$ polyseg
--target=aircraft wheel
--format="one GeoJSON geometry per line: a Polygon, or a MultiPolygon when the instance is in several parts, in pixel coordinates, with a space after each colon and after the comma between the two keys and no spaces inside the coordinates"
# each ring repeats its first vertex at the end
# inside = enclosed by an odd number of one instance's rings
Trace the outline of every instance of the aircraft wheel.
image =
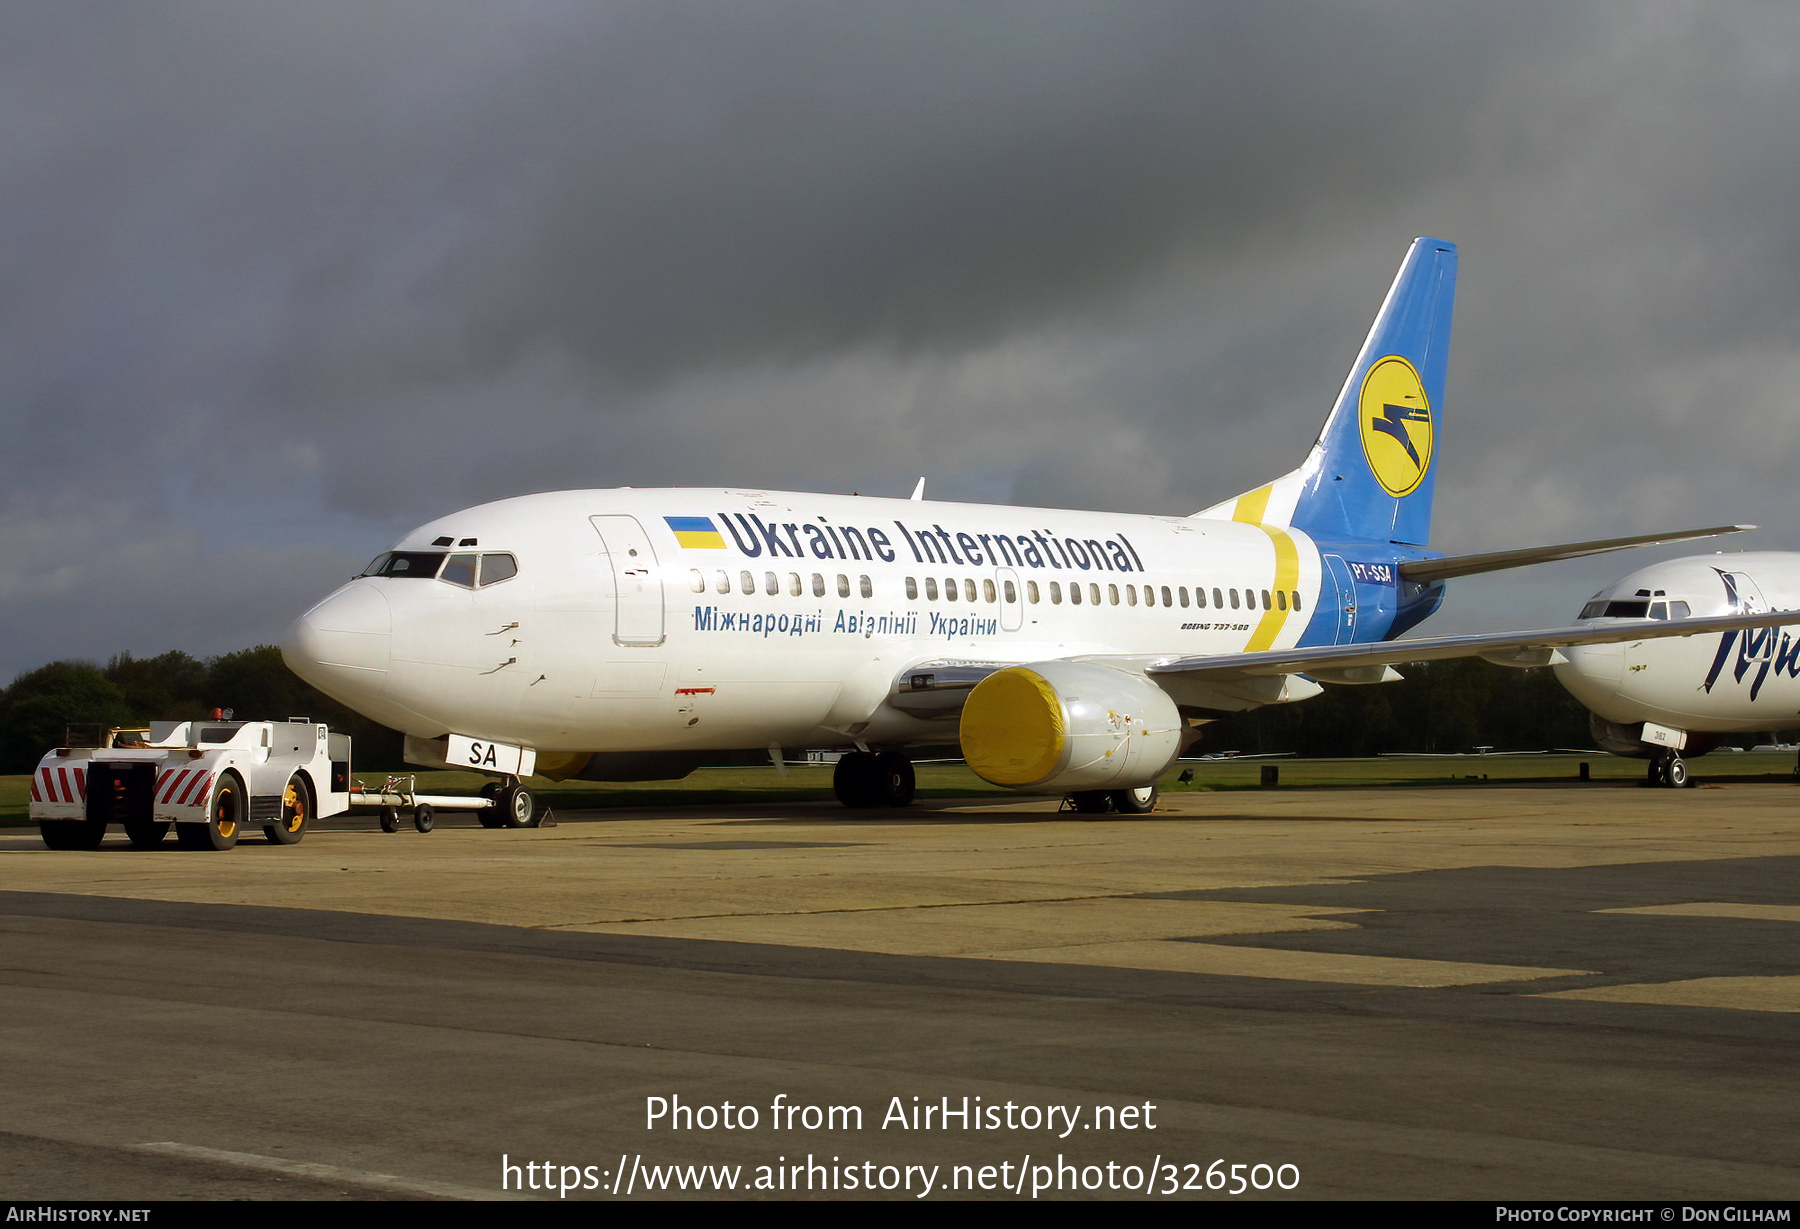
{"type": "Polygon", "coordinates": [[[503,791],[500,797],[501,819],[506,828],[531,828],[534,815],[534,801],[529,791],[522,786],[513,786],[503,791]]]}
{"type": "Polygon", "coordinates": [[[490,801],[490,806],[476,812],[479,823],[484,829],[498,829],[506,827],[502,798],[505,788],[498,782],[490,782],[481,788],[478,795],[490,801]]]}
{"type": "Polygon", "coordinates": [[[399,822],[398,810],[392,807],[382,807],[379,816],[379,824],[382,831],[388,833],[398,832],[399,822]]]}
{"type": "Polygon", "coordinates": [[[1666,784],[1672,788],[1683,788],[1689,784],[1688,770],[1682,757],[1677,756],[1671,758],[1666,767],[1665,774],[1666,784]]]}
{"type": "Polygon", "coordinates": [[[313,810],[307,783],[298,772],[290,778],[283,792],[281,816],[278,822],[263,825],[264,836],[273,844],[290,845],[299,842],[304,835],[313,810]]]}
{"type": "Polygon", "coordinates": [[[106,825],[103,821],[80,820],[76,821],[39,821],[40,834],[48,849],[68,851],[96,849],[103,839],[106,825]]]}
{"type": "Polygon", "coordinates": [[[223,851],[236,847],[245,813],[245,793],[241,782],[234,772],[226,772],[220,776],[210,801],[207,821],[203,823],[186,823],[178,825],[178,838],[183,849],[223,851]]]}
{"type": "Polygon", "coordinates": [[[843,754],[834,771],[833,783],[835,795],[843,806],[854,809],[864,809],[878,805],[881,801],[882,788],[879,759],[873,753],[858,751],[843,754]]]}
{"type": "Polygon", "coordinates": [[[888,751],[877,756],[876,773],[880,805],[892,807],[906,807],[912,804],[916,790],[916,775],[910,759],[897,751],[888,751]]]}
{"type": "Polygon", "coordinates": [[[1114,806],[1114,795],[1106,791],[1085,791],[1071,794],[1070,799],[1076,812],[1084,814],[1103,814],[1111,812],[1114,806]]]}
{"type": "Polygon", "coordinates": [[[421,803],[413,811],[413,823],[416,830],[422,834],[432,832],[435,821],[434,813],[430,805],[421,803]]]}
{"type": "Polygon", "coordinates": [[[1647,784],[1653,787],[1663,785],[1662,762],[1660,755],[1652,757],[1647,768],[1646,779],[1647,784]]]}
{"type": "Polygon", "coordinates": [[[141,820],[126,820],[123,825],[125,831],[133,846],[139,849],[151,849],[161,844],[171,824],[167,821],[141,820]]]}
{"type": "Polygon", "coordinates": [[[1152,811],[1159,795],[1159,787],[1153,784],[1139,789],[1114,791],[1111,796],[1114,811],[1123,814],[1145,814],[1152,811]]]}

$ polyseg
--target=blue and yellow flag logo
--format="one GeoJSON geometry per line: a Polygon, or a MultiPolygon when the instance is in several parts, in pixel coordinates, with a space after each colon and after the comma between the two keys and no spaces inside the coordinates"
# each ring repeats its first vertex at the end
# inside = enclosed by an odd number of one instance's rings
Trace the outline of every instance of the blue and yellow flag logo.
{"type": "Polygon", "coordinates": [[[668,516],[663,519],[674,534],[680,547],[694,549],[726,549],[725,541],[711,519],[707,517],[682,517],[668,516]]]}

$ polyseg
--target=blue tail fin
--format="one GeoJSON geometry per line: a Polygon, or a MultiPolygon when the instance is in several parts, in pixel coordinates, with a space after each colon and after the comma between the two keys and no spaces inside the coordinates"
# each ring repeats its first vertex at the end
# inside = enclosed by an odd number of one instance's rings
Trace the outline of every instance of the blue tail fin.
{"type": "Polygon", "coordinates": [[[1441,420],[1458,259],[1454,243],[1421,237],[1411,247],[1321,433],[1305,463],[1291,474],[1199,514],[1297,527],[1316,540],[1392,542],[1422,546],[1428,543],[1439,424],[1441,420]]]}

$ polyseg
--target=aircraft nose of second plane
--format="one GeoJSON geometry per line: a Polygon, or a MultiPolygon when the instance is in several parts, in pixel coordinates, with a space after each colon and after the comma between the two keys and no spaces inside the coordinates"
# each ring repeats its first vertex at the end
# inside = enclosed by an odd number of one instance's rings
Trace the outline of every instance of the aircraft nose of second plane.
{"type": "Polygon", "coordinates": [[[324,692],[344,700],[380,693],[386,681],[391,651],[392,614],[386,598],[373,584],[353,583],[332,594],[292,623],[281,644],[284,660],[295,673],[324,692]]]}

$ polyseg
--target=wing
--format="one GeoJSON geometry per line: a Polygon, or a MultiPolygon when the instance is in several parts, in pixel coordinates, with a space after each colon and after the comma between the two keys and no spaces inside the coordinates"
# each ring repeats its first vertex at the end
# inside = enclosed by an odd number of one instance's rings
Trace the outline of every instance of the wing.
{"type": "Polygon", "coordinates": [[[1476,656],[1507,666],[1528,667],[1554,664],[1559,660],[1558,649],[1571,646],[1712,634],[1734,630],[1800,624],[1800,610],[1663,621],[1631,620],[1517,632],[1488,633],[1182,658],[1140,659],[1140,667],[1153,677],[1181,676],[1210,681],[1301,674],[1324,682],[1365,683],[1387,681],[1389,668],[1397,664],[1476,656]]]}

